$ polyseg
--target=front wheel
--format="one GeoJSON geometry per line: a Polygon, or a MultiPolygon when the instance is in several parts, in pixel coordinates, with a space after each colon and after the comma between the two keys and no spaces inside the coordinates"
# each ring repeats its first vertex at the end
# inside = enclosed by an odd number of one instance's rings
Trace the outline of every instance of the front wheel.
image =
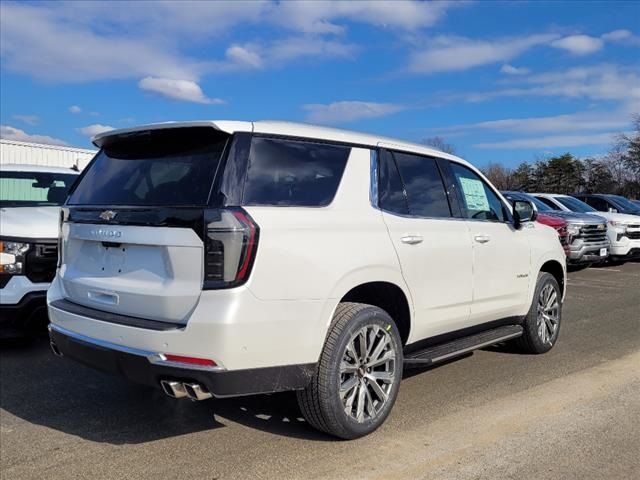
{"type": "Polygon", "coordinates": [[[402,375],[402,345],[397,327],[388,314],[380,308],[364,304],[344,302],[338,305],[317,369],[308,387],[298,393],[298,402],[306,421],[319,430],[344,439],[354,439],[371,433],[383,423],[395,403],[402,375]]]}
{"type": "Polygon", "coordinates": [[[562,293],[557,281],[552,275],[546,272],[539,272],[536,288],[532,304],[523,324],[524,331],[522,336],[515,341],[519,348],[526,353],[539,354],[548,352],[555,344],[558,338],[562,314],[562,293]]]}

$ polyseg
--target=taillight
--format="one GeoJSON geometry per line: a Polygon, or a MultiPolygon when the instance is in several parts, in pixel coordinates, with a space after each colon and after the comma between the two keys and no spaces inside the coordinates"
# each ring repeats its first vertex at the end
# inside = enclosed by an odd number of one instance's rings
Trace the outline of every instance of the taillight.
{"type": "Polygon", "coordinates": [[[204,289],[228,288],[240,285],[246,281],[249,277],[257,249],[259,233],[259,228],[247,212],[240,208],[226,209],[206,210],[205,214],[204,289]]]}

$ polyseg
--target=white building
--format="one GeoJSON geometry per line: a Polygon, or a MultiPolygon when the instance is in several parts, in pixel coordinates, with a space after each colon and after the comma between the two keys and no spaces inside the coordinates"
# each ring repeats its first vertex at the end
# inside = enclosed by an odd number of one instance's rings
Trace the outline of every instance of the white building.
{"type": "Polygon", "coordinates": [[[64,146],[41,144],[3,139],[0,139],[0,164],[24,164],[65,167],[69,168],[75,165],[81,170],[85,167],[97,152],[93,150],[64,146]]]}

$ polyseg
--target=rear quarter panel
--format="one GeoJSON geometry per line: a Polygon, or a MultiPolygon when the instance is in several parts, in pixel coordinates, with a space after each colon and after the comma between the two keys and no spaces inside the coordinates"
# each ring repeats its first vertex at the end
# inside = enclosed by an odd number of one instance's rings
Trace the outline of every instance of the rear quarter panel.
{"type": "Polygon", "coordinates": [[[394,283],[404,290],[411,303],[407,288],[403,281],[398,260],[380,212],[372,207],[369,200],[370,176],[370,149],[353,148],[335,198],[329,206],[313,208],[305,207],[244,207],[260,227],[260,240],[253,271],[247,286],[256,297],[262,300],[323,300],[327,302],[325,318],[319,320],[320,324],[327,325],[338,302],[351,288],[366,282],[383,281],[394,283]]]}

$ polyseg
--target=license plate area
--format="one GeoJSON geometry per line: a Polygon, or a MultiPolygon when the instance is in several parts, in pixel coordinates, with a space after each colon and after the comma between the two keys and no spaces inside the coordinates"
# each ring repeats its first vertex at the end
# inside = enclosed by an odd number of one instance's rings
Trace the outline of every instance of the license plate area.
{"type": "Polygon", "coordinates": [[[106,241],[100,246],[103,250],[101,257],[102,258],[101,267],[101,272],[108,276],[117,276],[126,273],[127,257],[127,246],[123,244],[115,244],[105,245],[106,241]]]}
{"type": "Polygon", "coordinates": [[[599,252],[600,257],[606,257],[608,254],[608,249],[606,248],[601,248],[599,252]]]}

